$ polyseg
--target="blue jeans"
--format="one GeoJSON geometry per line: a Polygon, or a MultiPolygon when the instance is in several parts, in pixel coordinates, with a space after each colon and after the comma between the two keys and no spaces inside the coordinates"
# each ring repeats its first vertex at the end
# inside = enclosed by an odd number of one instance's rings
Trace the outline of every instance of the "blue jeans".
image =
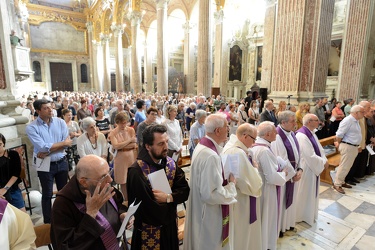
{"type": "Polygon", "coordinates": [[[38,171],[38,175],[42,188],[42,210],[44,219],[44,223],[50,223],[51,219],[51,206],[52,202],[51,201],[53,193],[53,189],[54,179],[56,182],[57,190],[61,190],[66,184],[68,179],[68,162],[65,156],[61,161],[51,162],[50,167],[50,172],[44,172],[38,171]]]}

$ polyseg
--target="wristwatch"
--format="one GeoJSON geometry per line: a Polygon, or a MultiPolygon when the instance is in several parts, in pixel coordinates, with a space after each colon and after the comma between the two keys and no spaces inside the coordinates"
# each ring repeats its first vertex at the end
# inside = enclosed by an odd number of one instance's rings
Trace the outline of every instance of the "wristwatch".
{"type": "Polygon", "coordinates": [[[9,190],[11,188],[8,186],[4,186],[5,191],[6,190],[9,190]]]}
{"type": "Polygon", "coordinates": [[[171,201],[171,195],[169,194],[167,194],[167,203],[170,203],[171,201]]]}

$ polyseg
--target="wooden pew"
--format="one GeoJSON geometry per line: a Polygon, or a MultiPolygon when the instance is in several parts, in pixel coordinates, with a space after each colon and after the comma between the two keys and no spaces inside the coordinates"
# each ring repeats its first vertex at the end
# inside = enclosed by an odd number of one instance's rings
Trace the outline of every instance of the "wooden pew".
{"type": "Polygon", "coordinates": [[[326,183],[328,184],[332,184],[332,180],[330,175],[330,171],[333,170],[339,165],[341,156],[337,149],[336,147],[335,149],[334,142],[335,136],[332,136],[319,140],[320,144],[328,151],[329,150],[328,154],[326,154],[327,160],[328,158],[329,167],[322,172],[320,176],[321,177],[321,181],[326,183]],[[325,148],[329,147],[329,149],[325,148]]]}
{"type": "MultiPolygon", "coordinates": [[[[190,155],[185,155],[187,156],[181,156],[178,163],[178,166],[181,168],[185,167],[190,166],[191,162],[190,155]]],[[[189,139],[190,138],[184,138],[183,143],[183,145],[184,147],[188,145],[189,139]]]]}

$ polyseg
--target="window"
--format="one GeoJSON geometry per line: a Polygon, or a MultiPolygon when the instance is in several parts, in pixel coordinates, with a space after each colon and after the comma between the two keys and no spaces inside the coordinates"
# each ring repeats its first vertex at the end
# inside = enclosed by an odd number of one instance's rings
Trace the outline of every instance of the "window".
{"type": "Polygon", "coordinates": [[[80,69],[81,67],[81,82],[84,83],[88,83],[87,70],[87,65],[85,64],[81,64],[80,69]]]}
{"type": "Polygon", "coordinates": [[[38,61],[33,61],[33,65],[34,77],[34,81],[37,82],[42,82],[41,67],[40,62],[38,61]]]}

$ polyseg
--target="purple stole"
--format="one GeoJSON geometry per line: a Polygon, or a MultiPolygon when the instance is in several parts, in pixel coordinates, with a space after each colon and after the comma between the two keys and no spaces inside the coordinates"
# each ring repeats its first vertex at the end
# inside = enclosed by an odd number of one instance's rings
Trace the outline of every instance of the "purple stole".
{"type": "MultiPolygon", "coordinates": [[[[295,170],[296,166],[295,156],[294,153],[293,148],[289,140],[285,134],[279,126],[276,129],[283,142],[287,152],[288,159],[295,170]]],[[[286,185],[286,209],[290,208],[289,207],[293,202],[294,189],[294,185],[291,181],[287,181],[285,185],[286,185]]],[[[299,144],[295,136],[294,132],[291,132],[291,135],[296,145],[298,153],[299,153],[299,144]]]]}
{"type": "MultiPolygon", "coordinates": [[[[256,197],[252,196],[249,196],[250,206],[250,220],[249,222],[250,224],[254,223],[257,219],[256,208],[256,197]]],[[[248,159],[253,166],[253,164],[252,159],[250,155],[248,155],[248,159]]],[[[238,148],[242,149],[239,147],[238,147],[238,148]]]]}
{"type": "MultiPolygon", "coordinates": [[[[222,246],[229,242],[229,205],[227,205],[221,204],[222,212],[222,246]]],[[[203,137],[199,142],[200,144],[209,148],[218,154],[218,153],[215,146],[211,140],[206,137],[203,137]]],[[[224,170],[222,165],[222,175],[223,181],[222,186],[223,186],[227,185],[227,181],[224,177],[224,170]]]]}
{"type": "MultiPolygon", "coordinates": [[[[277,197],[278,212],[278,216],[279,218],[280,210],[280,186],[276,185],[275,184],[277,197]]],[[[266,147],[273,153],[273,152],[270,147],[266,144],[260,143],[256,143],[252,145],[254,146],[253,147],[257,146],[261,146],[266,147]]],[[[279,163],[278,166],[277,172],[281,172],[281,169],[279,163]]]]}
{"type": "MultiPolygon", "coordinates": [[[[314,149],[315,154],[321,157],[321,153],[318,146],[316,141],[313,135],[309,129],[307,127],[303,126],[296,132],[299,133],[305,134],[312,144],[314,149]]],[[[316,198],[318,194],[319,182],[319,176],[320,178],[319,174],[316,178],[316,198]]]]}
{"type": "MultiPolygon", "coordinates": [[[[141,240],[142,244],[142,249],[149,250],[160,249],[161,226],[156,226],[147,224],[142,222],[142,226],[140,229],[142,232],[142,236],[141,240]]],[[[176,170],[176,166],[174,161],[171,157],[167,157],[167,162],[165,170],[167,179],[171,188],[172,188],[176,170]]],[[[155,166],[150,165],[142,160],[136,160],[141,169],[148,183],[150,188],[152,188],[150,183],[148,179],[148,174],[152,173],[158,170],[155,166]]]]}
{"type": "Polygon", "coordinates": [[[5,210],[8,203],[5,199],[1,199],[0,197],[0,224],[4,215],[5,210]]]}
{"type": "MultiPolygon", "coordinates": [[[[101,239],[105,248],[106,249],[117,250],[121,249],[119,246],[119,242],[117,241],[116,234],[111,226],[109,222],[103,215],[100,211],[99,211],[95,219],[105,230],[100,236],[101,239]]],[[[75,206],[78,208],[81,213],[85,214],[86,212],[86,205],[81,203],[74,202],[75,206]]],[[[118,208],[113,198],[110,198],[110,202],[115,209],[118,212],[118,208]]]]}

